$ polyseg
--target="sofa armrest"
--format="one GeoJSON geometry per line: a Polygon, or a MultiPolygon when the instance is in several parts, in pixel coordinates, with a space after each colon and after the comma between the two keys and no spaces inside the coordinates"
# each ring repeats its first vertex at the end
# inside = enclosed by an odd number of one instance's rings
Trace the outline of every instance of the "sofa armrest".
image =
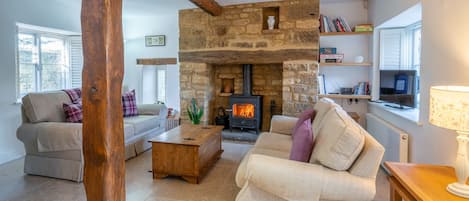
{"type": "Polygon", "coordinates": [[[141,115],[158,115],[166,118],[168,111],[167,107],[163,104],[140,104],[138,105],[137,106],[138,114],[141,115]]]}
{"type": "Polygon", "coordinates": [[[262,155],[252,154],[249,159],[247,166],[247,170],[246,177],[247,181],[242,189],[249,188],[249,185],[253,185],[258,188],[264,191],[287,200],[318,200],[323,186],[323,172],[324,168],[320,165],[305,163],[284,159],[262,155]]]}
{"type": "Polygon", "coordinates": [[[37,149],[39,153],[40,152],[51,152],[60,151],[77,150],[81,150],[82,146],[82,123],[55,122],[42,122],[33,124],[29,123],[25,123],[20,126],[17,130],[17,138],[26,143],[36,146],[38,146],[33,149],[37,149]]]}
{"type": "Polygon", "coordinates": [[[280,115],[274,115],[271,120],[271,125],[270,132],[278,133],[280,134],[291,135],[294,127],[295,127],[296,123],[298,120],[299,119],[295,117],[291,117],[280,115]]]}

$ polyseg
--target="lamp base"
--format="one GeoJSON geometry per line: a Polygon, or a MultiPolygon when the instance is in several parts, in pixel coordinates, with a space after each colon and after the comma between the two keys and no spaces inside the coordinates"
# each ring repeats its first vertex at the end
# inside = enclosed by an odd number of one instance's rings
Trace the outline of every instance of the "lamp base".
{"type": "Polygon", "coordinates": [[[447,190],[451,193],[460,197],[469,198],[469,185],[463,184],[461,184],[456,182],[451,184],[450,183],[447,187],[447,190]]]}

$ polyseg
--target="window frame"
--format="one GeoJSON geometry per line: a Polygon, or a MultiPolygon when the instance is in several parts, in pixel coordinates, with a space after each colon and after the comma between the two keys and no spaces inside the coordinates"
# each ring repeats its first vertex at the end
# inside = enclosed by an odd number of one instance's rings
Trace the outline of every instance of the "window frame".
{"type": "MultiPolygon", "coordinates": [[[[400,57],[399,55],[400,65],[395,67],[391,66],[391,67],[383,65],[383,59],[385,51],[383,47],[383,43],[380,32],[379,45],[379,63],[378,70],[416,70],[417,79],[420,77],[421,65],[421,42],[419,43],[420,47],[415,47],[415,33],[420,30],[420,35],[422,32],[422,23],[423,22],[419,21],[415,23],[404,27],[399,27],[382,29],[379,31],[391,31],[400,32],[400,57]],[[415,48],[419,48],[420,58],[419,64],[415,64],[414,60],[416,56],[415,48]]],[[[415,109],[420,109],[420,80],[416,81],[415,104],[415,109]]],[[[381,87],[378,81],[379,88],[381,87]]],[[[421,39],[421,34],[419,38],[421,39]]]]}
{"type": "Polygon", "coordinates": [[[16,26],[15,44],[16,68],[16,98],[18,103],[21,102],[22,97],[28,93],[33,92],[41,92],[50,90],[42,90],[43,72],[42,64],[44,66],[42,59],[41,37],[45,37],[50,38],[61,40],[63,41],[64,54],[63,63],[63,67],[67,69],[64,75],[64,82],[61,84],[63,88],[67,88],[72,86],[71,81],[71,72],[72,68],[71,59],[72,55],[71,50],[71,37],[76,37],[81,35],[76,33],[48,28],[22,24],[18,23],[16,26]],[[34,91],[32,91],[22,94],[21,89],[21,73],[21,64],[20,60],[19,35],[21,34],[32,35],[34,38],[35,48],[37,52],[37,61],[33,61],[30,65],[34,65],[34,72],[35,82],[34,91]]]}

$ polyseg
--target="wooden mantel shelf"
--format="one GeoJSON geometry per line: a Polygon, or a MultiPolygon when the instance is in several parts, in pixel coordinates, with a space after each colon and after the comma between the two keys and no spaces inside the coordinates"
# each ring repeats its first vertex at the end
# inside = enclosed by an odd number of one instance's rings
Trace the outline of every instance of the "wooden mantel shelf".
{"type": "Polygon", "coordinates": [[[173,64],[177,64],[177,58],[138,58],[137,60],[137,64],[140,65],[162,65],[173,64]]]}
{"type": "Polygon", "coordinates": [[[208,63],[213,64],[245,64],[243,63],[261,64],[282,63],[286,61],[297,60],[317,60],[318,53],[317,49],[283,49],[279,50],[217,50],[195,51],[179,51],[179,58],[180,62],[208,63]]]}

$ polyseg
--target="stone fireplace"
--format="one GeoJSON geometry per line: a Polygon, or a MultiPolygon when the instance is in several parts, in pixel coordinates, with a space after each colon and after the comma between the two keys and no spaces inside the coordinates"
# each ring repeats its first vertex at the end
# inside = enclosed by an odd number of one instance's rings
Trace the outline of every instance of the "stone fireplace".
{"type": "MultiPolygon", "coordinates": [[[[230,104],[230,98],[243,93],[244,82],[243,69],[243,64],[252,64],[252,95],[263,97],[259,100],[262,108],[260,120],[260,129],[264,131],[269,129],[271,116],[277,114],[296,116],[315,102],[317,94],[317,72],[318,68],[317,59],[319,34],[318,30],[319,0],[287,0],[284,1],[238,5],[224,7],[222,15],[215,17],[209,15],[198,9],[183,10],[179,12],[180,21],[180,75],[181,119],[187,123],[187,115],[185,111],[191,99],[195,98],[206,111],[202,121],[213,124],[219,108],[234,109],[230,104]],[[263,30],[263,9],[277,7],[279,18],[278,29],[270,30],[263,30]]],[[[247,117],[256,113],[246,112],[252,106],[241,104],[233,111],[247,117]]]]}

